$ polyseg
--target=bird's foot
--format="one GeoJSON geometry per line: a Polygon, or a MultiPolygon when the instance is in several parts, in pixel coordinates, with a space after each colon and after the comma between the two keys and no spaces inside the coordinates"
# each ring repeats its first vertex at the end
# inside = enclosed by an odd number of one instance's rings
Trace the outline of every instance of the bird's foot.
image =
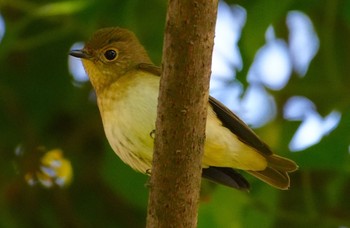
{"type": "Polygon", "coordinates": [[[147,175],[151,175],[151,169],[147,169],[145,173],[147,175]]]}
{"type": "Polygon", "coordinates": [[[152,139],[155,139],[155,129],[154,129],[149,133],[151,134],[149,134],[152,139]]]}

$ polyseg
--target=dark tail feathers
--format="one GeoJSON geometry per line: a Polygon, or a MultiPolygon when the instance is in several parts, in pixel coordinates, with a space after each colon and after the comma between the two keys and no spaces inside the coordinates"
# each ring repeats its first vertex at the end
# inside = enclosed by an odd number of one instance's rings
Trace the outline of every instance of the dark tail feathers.
{"type": "Polygon", "coordinates": [[[298,167],[295,162],[289,159],[281,157],[277,155],[271,155],[267,157],[266,157],[268,161],[268,166],[265,170],[259,171],[247,171],[247,172],[261,180],[274,187],[280,189],[284,190],[289,189],[290,185],[290,179],[288,173],[291,172],[295,171],[299,168],[298,167]]]}

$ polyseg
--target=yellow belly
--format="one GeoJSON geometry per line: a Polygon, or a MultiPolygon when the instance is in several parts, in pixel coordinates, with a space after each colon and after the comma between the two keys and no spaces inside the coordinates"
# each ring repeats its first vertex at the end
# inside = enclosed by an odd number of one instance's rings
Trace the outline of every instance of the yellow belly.
{"type": "MultiPolygon", "coordinates": [[[[156,114],[158,94],[159,77],[140,72],[139,76],[126,75],[128,78],[127,83],[123,83],[123,79],[120,79],[103,93],[99,95],[98,102],[103,122],[105,133],[110,144],[113,149],[120,158],[134,169],[144,173],[151,169],[153,150],[153,139],[150,134],[155,128],[156,114]]],[[[225,167],[229,167],[247,170],[262,170],[266,168],[267,164],[265,158],[252,148],[241,142],[233,133],[226,128],[224,128],[209,105],[208,113],[205,148],[203,160],[203,168],[210,166],[225,167]]]]}

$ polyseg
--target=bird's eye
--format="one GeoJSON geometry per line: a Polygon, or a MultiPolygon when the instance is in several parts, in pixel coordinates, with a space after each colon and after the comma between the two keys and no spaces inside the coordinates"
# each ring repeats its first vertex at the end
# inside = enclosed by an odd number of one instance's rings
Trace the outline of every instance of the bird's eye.
{"type": "Polygon", "coordinates": [[[113,49],[109,49],[104,52],[104,56],[107,60],[112,61],[117,58],[118,53],[117,52],[117,51],[113,49]]]}

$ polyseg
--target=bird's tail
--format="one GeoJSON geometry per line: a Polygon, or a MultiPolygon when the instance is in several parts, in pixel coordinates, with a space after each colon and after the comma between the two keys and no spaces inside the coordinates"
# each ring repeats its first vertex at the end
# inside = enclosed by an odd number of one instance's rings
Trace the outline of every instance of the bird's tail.
{"type": "Polygon", "coordinates": [[[268,166],[265,170],[259,171],[246,171],[249,173],[259,179],[276,188],[284,190],[289,189],[290,185],[290,179],[288,173],[291,172],[296,171],[298,168],[297,164],[293,161],[289,159],[276,155],[272,154],[274,155],[267,156],[266,158],[268,162],[268,166]]]}

